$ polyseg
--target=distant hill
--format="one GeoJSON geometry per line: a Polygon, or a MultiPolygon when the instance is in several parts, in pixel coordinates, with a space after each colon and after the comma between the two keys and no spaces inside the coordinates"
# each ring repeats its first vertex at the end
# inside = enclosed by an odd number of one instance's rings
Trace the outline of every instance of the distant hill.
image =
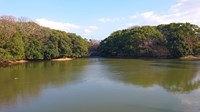
{"type": "Polygon", "coordinates": [[[113,33],[107,38],[103,40],[98,48],[99,51],[101,56],[110,57],[137,57],[135,58],[143,57],[164,58],[177,58],[185,56],[194,55],[199,55],[200,53],[200,30],[199,26],[193,24],[187,23],[173,23],[169,24],[163,24],[156,26],[138,26],[127,29],[117,31],[113,33]]]}
{"type": "Polygon", "coordinates": [[[88,56],[89,52],[88,54],[89,41],[73,33],[67,33],[62,31],[50,29],[45,27],[39,26],[39,25],[24,18],[17,18],[10,16],[1,16],[0,19],[0,62],[4,61],[17,60],[25,59],[28,60],[45,60],[64,57],[81,57],[88,56]]]}

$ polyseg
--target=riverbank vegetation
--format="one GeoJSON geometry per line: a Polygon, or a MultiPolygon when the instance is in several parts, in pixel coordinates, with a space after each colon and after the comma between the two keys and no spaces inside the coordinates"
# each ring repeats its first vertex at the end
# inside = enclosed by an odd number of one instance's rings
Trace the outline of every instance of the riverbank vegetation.
{"type": "Polygon", "coordinates": [[[113,33],[107,38],[102,41],[101,42],[99,47],[98,48],[99,52],[101,56],[110,57],[123,57],[138,58],[143,57],[164,58],[177,58],[192,55],[199,55],[200,53],[200,28],[196,25],[188,23],[173,23],[169,24],[163,24],[156,26],[137,26],[127,29],[117,31],[113,33]]]}
{"type": "Polygon", "coordinates": [[[199,26],[193,24],[187,23],[179,23],[163,24],[156,26],[137,26],[122,30],[115,31],[107,38],[102,41],[94,40],[88,40],[81,37],[73,33],[67,33],[63,31],[56,30],[40,26],[34,22],[30,21],[25,18],[17,18],[10,16],[1,16],[0,19],[0,64],[5,63],[12,62],[16,63],[20,60],[26,60],[30,61],[41,60],[48,60],[61,58],[61,60],[72,60],[69,58],[77,58],[89,56],[119,57],[124,58],[139,58],[143,57],[158,58],[172,58],[189,57],[194,57],[195,59],[199,59],[200,51],[200,30],[199,26]]]}
{"type": "Polygon", "coordinates": [[[48,60],[58,58],[70,57],[71,58],[76,58],[88,56],[88,48],[90,45],[88,40],[81,37],[73,33],[67,33],[63,31],[55,30],[48,28],[40,26],[34,22],[30,21],[29,21],[25,18],[17,18],[10,16],[1,16],[0,19],[0,62],[12,61],[21,60],[48,60]]]}

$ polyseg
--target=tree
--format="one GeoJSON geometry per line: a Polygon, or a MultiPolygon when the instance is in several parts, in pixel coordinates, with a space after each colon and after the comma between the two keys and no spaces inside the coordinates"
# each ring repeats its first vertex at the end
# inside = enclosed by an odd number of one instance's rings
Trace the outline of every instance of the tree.
{"type": "Polygon", "coordinates": [[[98,56],[99,54],[98,49],[100,42],[99,40],[90,39],[89,42],[90,46],[89,44],[89,55],[92,56],[98,56]]]}
{"type": "Polygon", "coordinates": [[[68,34],[68,35],[71,39],[72,47],[71,45],[72,53],[72,57],[83,57],[88,56],[88,53],[89,43],[86,39],[80,38],[82,37],[75,35],[77,34],[69,33],[68,34]]]}
{"type": "Polygon", "coordinates": [[[200,28],[196,25],[195,25],[188,23],[170,23],[172,24],[154,26],[130,27],[132,28],[116,31],[113,33],[107,38],[103,40],[100,44],[98,48],[99,51],[101,56],[118,57],[148,57],[167,58],[172,58],[170,57],[177,58],[182,56],[195,55],[200,54],[199,52],[200,46],[199,42],[200,34],[200,28]]]}
{"type": "Polygon", "coordinates": [[[81,37],[71,33],[67,33],[63,31],[55,30],[48,28],[40,26],[36,23],[30,21],[23,17],[17,19],[17,18],[10,16],[1,16],[0,19],[0,54],[0,62],[6,60],[14,60],[27,59],[31,60],[46,59],[50,59],[64,57],[79,57],[88,56],[88,52],[89,44],[88,40],[84,39],[81,37]]]}
{"type": "Polygon", "coordinates": [[[173,23],[166,25],[162,25],[158,26],[158,29],[162,32],[164,36],[167,40],[167,47],[169,50],[172,58],[173,57],[178,57],[190,55],[194,55],[195,54],[195,50],[198,44],[199,38],[198,40],[199,36],[198,34],[200,31],[198,26],[188,23],[173,23]]]}
{"type": "Polygon", "coordinates": [[[18,33],[14,34],[11,38],[10,36],[8,43],[7,41],[7,44],[5,44],[4,48],[12,55],[13,59],[11,60],[15,60],[24,59],[25,52],[24,48],[24,44],[22,39],[18,33]]]}
{"type": "Polygon", "coordinates": [[[13,57],[12,56],[9,52],[4,49],[0,48],[0,62],[3,61],[7,61],[12,60],[13,57]]]}
{"type": "Polygon", "coordinates": [[[30,60],[34,60],[43,59],[43,57],[42,44],[35,39],[36,38],[30,37],[29,39],[29,43],[26,47],[25,45],[25,55],[26,59],[30,60]]]}
{"type": "Polygon", "coordinates": [[[58,42],[59,53],[61,57],[71,57],[72,53],[72,51],[70,47],[71,45],[70,39],[68,38],[60,38],[60,40],[58,42]]]}
{"type": "Polygon", "coordinates": [[[58,58],[59,57],[58,44],[58,38],[53,35],[51,35],[45,44],[44,49],[44,59],[49,59],[58,58]]]}
{"type": "Polygon", "coordinates": [[[144,26],[142,27],[134,27],[130,29],[120,30],[113,33],[107,38],[100,43],[99,50],[103,56],[108,56],[127,57],[159,57],[163,55],[158,54],[159,49],[165,46],[166,41],[163,37],[163,35],[154,27],[148,26],[144,26]]]}

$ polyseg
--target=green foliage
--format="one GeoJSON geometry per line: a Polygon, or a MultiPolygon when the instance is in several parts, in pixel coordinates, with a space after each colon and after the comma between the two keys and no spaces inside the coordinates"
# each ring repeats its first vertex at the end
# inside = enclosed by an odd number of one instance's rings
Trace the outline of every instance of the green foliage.
{"type": "Polygon", "coordinates": [[[169,50],[172,57],[179,57],[184,56],[191,55],[195,54],[194,50],[196,49],[196,46],[199,40],[199,35],[196,35],[200,32],[198,31],[199,27],[198,26],[188,23],[173,23],[166,25],[158,26],[158,29],[162,32],[164,36],[167,40],[167,47],[169,50]]]}
{"type": "Polygon", "coordinates": [[[161,56],[157,54],[156,53],[160,47],[161,46],[165,45],[166,41],[163,37],[161,33],[154,27],[146,26],[142,27],[136,27],[129,29],[122,30],[115,32],[110,36],[106,39],[101,42],[99,48],[99,50],[103,56],[109,56],[128,57],[139,57],[143,56],[148,57],[157,57],[161,56]]]}
{"type": "Polygon", "coordinates": [[[81,57],[88,56],[88,54],[89,42],[81,37],[76,35],[76,34],[67,33],[62,31],[54,30],[48,28],[42,27],[37,24],[33,22],[28,22],[16,21],[13,19],[8,19],[0,19],[0,54],[0,62],[2,61],[26,59],[31,60],[51,59],[55,58],[68,57],[81,57]]]}
{"type": "Polygon", "coordinates": [[[35,38],[31,37],[29,39],[29,43],[26,47],[25,45],[25,55],[26,59],[30,60],[34,60],[43,59],[43,54],[42,47],[41,43],[36,40],[35,38]]]}
{"type": "Polygon", "coordinates": [[[60,38],[60,40],[58,42],[58,46],[60,54],[60,56],[65,57],[70,57],[72,54],[72,49],[70,47],[72,43],[71,43],[69,38],[60,38]]]}
{"type": "Polygon", "coordinates": [[[77,34],[69,33],[68,34],[68,35],[71,39],[72,47],[71,45],[72,52],[72,56],[75,57],[81,57],[88,56],[88,53],[89,43],[86,39],[80,38],[82,37],[75,35],[77,34]]]}
{"type": "Polygon", "coordinates": [[[13,57],[12,60],[15,60],[24,59],[24,54],[25,56],[24,52],[25,52],[24,48],[24,44],[22,39],[18,33],[15,34],[9,38],[8,42],[6,43],[4,47],[12,56],[13,57]]]}
{"type": "Polygon", "coordinates": [[[59,57],[58,44],[58,38],[56,36],[52,35],[51,35],[48,40],[46,44],[45,42],[44,53],[44,59],[49,59],[58,58],[59,57]]]}
{"type": "Polygon", "coordinates": [[[129,29],[121,30],[117,31],[113,33],[107,38],[101,42],[99,47],[98,49],[100,53],[102,56],[117,57],[155,57],[164,58],[171,57],[175,58],[183,56],[198,54],[200,53],[200,46],[199,42],[200,34],[200,28],[196,25],[195,25],[188,23],[173,23],[166,25],[152,26],[134,27],[129,29]]]}
{"type": "Polygon", "coordinates": [[[7,51],[4,49],[0,48],[0,60],[3,61],[8,61],[12,59],[13,58],[11,54],[7,51]]]}
{"type": "Polygon", "coordinates": [[[194,54],[199,55],[200,55],[200,42],[197,42],[196,47],[196,49],[194,49],[194,54]]]}

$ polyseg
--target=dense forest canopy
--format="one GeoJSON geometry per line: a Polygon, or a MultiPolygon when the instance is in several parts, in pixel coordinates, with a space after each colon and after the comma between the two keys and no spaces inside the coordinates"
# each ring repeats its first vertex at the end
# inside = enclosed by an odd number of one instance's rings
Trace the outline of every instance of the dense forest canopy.
{"type": "Polygon", "coordinates": [[[187,23],[179,23],[163,24],[156,26],[138,26],[127,29],[121,30],[114,32],[107,38],[100,42],[96,40],[88,40],[81,37],[73,33],[67,33],[63,31],[56,30],[40,26],[34,22],[30,21],[25,18],[16,18],[12,16],[0,16],[0,62],[4,61],[25,59],[28,60],[47,60],[56,58],[69,57],[83,57],[91,55],[92,56],[120,57],[131,57],[135,58],[142,57],[169,58],[176,58],[184,56],[193,55],[200,55],[200,30],[199,26],[193,24],[187,23]]]}
{"type": "Polygon", "coordinates": [[[184,56],[193,55],[199,55],[200,53],[200,28],[196,25],[195,25],[188,23],[170,23],[172,24],[168,24],[164,25],[164,24],[156,26],[145,26],[139,27],[139,26],[117,31],[113,33],[107,38],[102,41],[101,42],[99,47],[98,48],[99,51],[101,56],[114,57],[146,57],[167,58],[176,58],[184,56]]]}
{"type": "Polygon", "coordinates": [[[68,33],[61,31],[51,29],[44,27],[42,27],[35,23],[27,20],[26,18],[17,18],[10,16],[1,16],[0,19],[0,61],[17,60],[23,59],[32,60],[37,60],[50,59],[64,57],[81,57],[88,56],[88,53],[89,41],[73,33],[68,33]]]}

